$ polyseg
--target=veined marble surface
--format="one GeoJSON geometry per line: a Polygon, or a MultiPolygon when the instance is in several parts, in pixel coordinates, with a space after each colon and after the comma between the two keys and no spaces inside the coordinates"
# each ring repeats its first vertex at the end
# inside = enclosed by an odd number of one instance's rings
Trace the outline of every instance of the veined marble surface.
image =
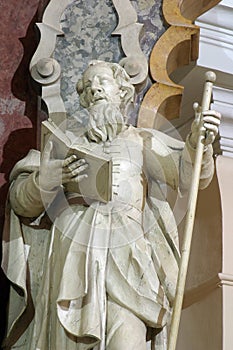
{"type": "MultiPolygon", "coordinates": [[[[118,24],[118,16],[111,0],[101,0],[97,2],[94,0],[73,0],[62,14],[61,23],[64,36],[58,37],[54,56],[61,65],[62,70],[61,87],[61,94],[64,101],[68,119],[70,126],[79,124],[85,125],[88,118],[79,105],[79,99],[76,90],[76,84],[78,80],[87,66],[88,62],[93,59],[98,59],[108,61],[119,62],[124,56],[121,46],[120,36],[110,36],[118,24]]],[[[151,51],[157,39],[165,31],[161,16],[161,4],[162,0],[157,1],[151,0],[132,0],[131,2],[138,14],[138,22],[143,23],[144,27],[141,38],[141,46],[143,51],[148,58],[151,51]]],[[[136,117],[131,117],[131,121],[134,125],[136,117]]],[[[141,100],[139,95],[137,101],[141,100]]]]}

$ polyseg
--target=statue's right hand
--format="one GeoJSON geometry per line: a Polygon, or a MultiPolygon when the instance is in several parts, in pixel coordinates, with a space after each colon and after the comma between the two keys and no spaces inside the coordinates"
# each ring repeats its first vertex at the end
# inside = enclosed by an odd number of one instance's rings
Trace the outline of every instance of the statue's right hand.
{"type": "Polygon", "coordinates": [[[72,155],[64,159],[65,160],[59,159],[52,159],[51,154],[53,147],[53,143],[50,141],[45,147],[42,157],[41,164],[39,172],[39,185],[41,189],[49,191],[53,190],[63,184],[70,182],[80,182],[84,178],[88,176],[84,172],[88,166],[88,165],[84,159],[77,159],[77,155],[72,155]]]}

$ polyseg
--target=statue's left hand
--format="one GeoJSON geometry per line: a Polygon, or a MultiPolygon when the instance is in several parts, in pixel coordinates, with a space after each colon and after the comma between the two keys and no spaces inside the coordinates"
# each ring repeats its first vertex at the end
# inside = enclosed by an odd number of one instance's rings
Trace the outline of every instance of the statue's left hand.
{"type": "Polygon", "coordinates": [[[191,128],[191,134],[189,140],[190,143],[193,148],[196,148],[197,143],[199,135],[200,129],[204,131],[205,137],[204,141],[203,142],[205,146],[209,145],[209,144],[213,143],[218,133],[221,118],[221,114],[218,112],[214,110],[207,110],[209,111],[202,112],[203,120],[203,124],[204,125],[200,126],[200,113],[196,113],[196,116],[191,128]]]}

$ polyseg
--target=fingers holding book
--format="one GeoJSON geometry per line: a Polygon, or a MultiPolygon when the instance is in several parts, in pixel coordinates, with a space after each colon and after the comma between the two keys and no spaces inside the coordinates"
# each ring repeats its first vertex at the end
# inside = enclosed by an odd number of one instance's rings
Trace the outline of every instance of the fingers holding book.
{"type": "Polygon", "coordinates": [[[76,183],[81,182],[85,177],[86,179],[88,174],[84,173],[88,166],[87,162],[83,159],[78,159],[76,155],[71,155],[64,159],[55,159],[52,154],[54,146],[52,140],[46,144],[46,146],[42,155],[40,168],[39,173],[39,184],[40,188],[44,190],[49,191],[53,190],[57,188],[61,185],[64,185],[71,182],[76,183]]]}
{"type": "Polygon", "coordinates": [[[85,173],[84,173],[88,166],[87,162],[83,159],[77,159],[77,155],[72,155],[70,156],[64,160],[62,170],[63,171],[62,178],[62,183],[64,184],[70,182],[79,182],[88,177],[89,176],[85,173]]]}

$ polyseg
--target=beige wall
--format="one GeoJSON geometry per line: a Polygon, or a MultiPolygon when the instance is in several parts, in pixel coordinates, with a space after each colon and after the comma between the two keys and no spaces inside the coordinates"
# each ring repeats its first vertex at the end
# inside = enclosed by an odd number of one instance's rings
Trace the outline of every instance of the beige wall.
{"type": "Polygon", "coordinates": [[[218,156],[216,163],[216,174],[210,186],[204,191],[200,193],[198,204],[197,215],[193,239],[192,250],[188,275],[186,293],[182,314],[178,344],[176,349],[183,350],[232,350],[233,346],[233,238],[232,230],[233,214],[232,206],[233,192],[233,159],[223,156],[218,156]]]}

